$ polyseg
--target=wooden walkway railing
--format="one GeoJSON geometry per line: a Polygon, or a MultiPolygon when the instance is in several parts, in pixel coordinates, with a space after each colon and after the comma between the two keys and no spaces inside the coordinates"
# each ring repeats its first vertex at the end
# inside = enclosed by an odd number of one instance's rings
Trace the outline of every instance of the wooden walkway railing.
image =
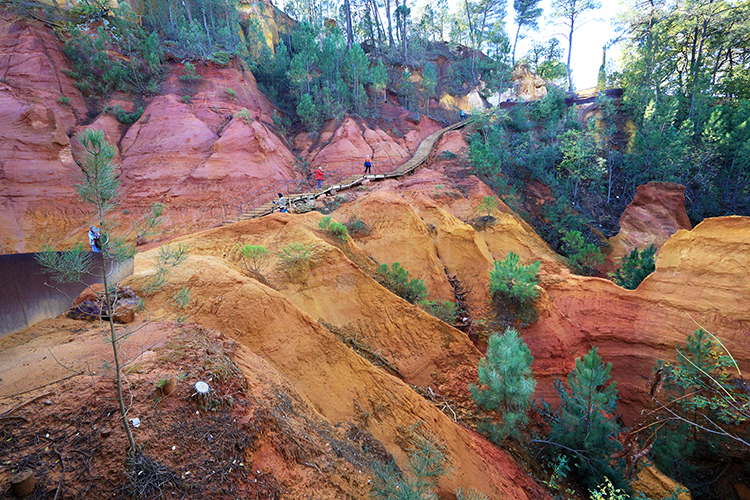
{"type": "Polygon", "coordinates": [[[289,206],[314,200],[321,196],[331,193],[349,189],[360,184],[365,180],[377,180],[400,177],[411,173],[426,161],[434,146],[445,133],[464,127],[470,120],[464,120],[437,131],[424,139],[420,144],[413,156],[403,164],[392,171],[380,174],[352,175],[335,184],[325,186],[321,189],[308,192],[292,193],[290,187],[307,184],[308,180],[284,181],[275,183],[260,190],[255,194],[223,206],[225,219],[224,225],[267,215],[278,209],[278,205],[274,203],[273,194],[279,191],[287,191],[285,198],[289,206]],[[237,217],[227,218],[226,210],[228,206],[240,207],[237,217]],[[255,206],[258,199],[268,199],[270,194],[271,199],[264,203],[255,206]],[[244,212],[240,209],[245,206],[250,208],[244,212]]]}

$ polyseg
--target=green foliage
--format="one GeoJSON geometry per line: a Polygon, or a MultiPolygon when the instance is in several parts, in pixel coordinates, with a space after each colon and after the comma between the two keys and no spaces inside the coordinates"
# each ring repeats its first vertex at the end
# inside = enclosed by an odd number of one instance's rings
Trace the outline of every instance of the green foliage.
{"type": "MultiPolygon", "coordinates": [[[[739,370],[735,360],[717,338],[704,330],[700,329],[695,331],[688,337],[685,347],[677,346],[677,364],[666,367],[668,379],[687,397],[681,397],[674,403],[684,411],[692,414],[691,421],[698,425],[702,419],[708,423],[707,427],[717,430],[718,424],[725,426],[735,426],[750,420],[750,410],[748,406],[749,396],[731,383],[731,369],[739,370]]],[[[726,429],[719,434],[728,434],[726,429]]]]}
{"type": "Polygon", "coordinates": [[[590,120],[587,130],[568,129],[562,134],[560,147],[563,157],[558,168],[567,173],[568,178],[572,181],[572,197],[574,202],[578,201],[579,192],[582,182],[594,189],[606,172],[606,160],[600,157],[601,144],[599,134],[595,120],[590,120]]]}
{"type": "Polygon", "coordinates": [[[81,282],[84,274],[87,274],[91,270],[92,264],[92,253],[81,243],[77,243],[70,250],[63,252],[55,251],[51,245],[47,244],[43,245],[39,252],[35,254],[35,259],[58,283],[75,282],[81,282]]]}
{"type": "Polygon", "coordinates": [[[333,220],[330,216],[327,216],[322,218],[319,222],[319,227],[326,232],[331,235],[340,239],[345,242],[348,240],[349,236],[347,231],[347,227],[343,224],[337,221],[333,220]]]}
{"type": "Polygon", "coordinates": [[[398,262],[394,262],[390,267],[386,264],[381,264],[378,269],[377,274],[378,281],[392,292],[411,303],[416,303],[427,297],[427,291],[423,281],[415,278],[409,279],[409,273],[398,262]]]}
{"type": "Polygon", "coordinates": [[[515,300],[523,303],[532,302],[538,297],[539,293],[536,287],[538,283],[537,279],[537,275],[541,265],[540,260],[528,265],[520,264],[520,257],[513,252],[509,252],[503,260],[495,261],[493,269],[490,272],[490,293],[493,298],[499,296],[515,300]]]}
{"type": "Polygon", "coordinates": [[[422,78],[422,85],[426,92],[426,96],[428,99],[434,97],[437,84],[437,72],[433,64],[428,62],[425,66],[423,71],[422,78]]]}
{"type": "Polygon", "coordinates": [[[189,305],[192,295],[192,291],[183,286],[173,294],[172,301],[177,306],[178,312],[176,316],[176,320],[179,324],[183,324],[187,317],[185,310],[189,305]]]}
{"type": "Polygon", "coordinates": [[[368,224],[364,221],[356,216],[352,214],[349,218],[344,224],[348,232],[352,237],[365,236],[370,234],[371,230],[368,224]]]}
{"type": "Polygon", "coordinates": [[[741,148],[747,151],[747,139],[740,145],[734,139],[748,135],[748,126],[742,126],[750,116],[746,88],[739,82],[746,82],[750,67],[745,59],[740,65],[733,62],[750,47],[744,31],[750,8],[746,2],[735,3],[722,1],[707,3],[678,1],[675,9],[659,3],[652,9],[629,9],[620,20],[622,27],[633,34],[627,38],[627,63],[618,79],[618,85],[626,89],[623,102],[635,125],[635,131],[624,157],[621,175],[623,183],[644,183],[645,179],[676,182],[686,185],[687,212],[695,221],[710,215],[747,214],[750,210],[750,160],[737,154],[741,148]]]}
{"type": "Polygon", "coordinates": [[[183,95],[181,98],[181,102],[186,104],[191,102],[191,96],[189,95],[183,95]]]}
{"type": "Polygon", "coordinates": [[[479,361],[478,370],[479,385],[470,384],[471,399],[480,407],[490,412],[500,412],[503,420],[500,425],[493,421],[483,421],[483,431],[495,442],[499,444],[508,436],[519,436],[519,427],[529,422],[527,414],[536,385],[531,367],[533,356],[516,329],[508,329],[501,335],[494,333],[490,336],[485,356],[479,361]]]}
{"type": "Polygon", "coordinates": [[[295,242],[281,248],[279,255],[283,262],[286,264],[288,272],[291,278],[295,278],[309,266],[312,255],[313,245],[295,242]]]}
{"type": "Polygon", "coordinates": [[[316,130],[319,126],[319,112],[318,108],[310,94],[304,94],[301,98],[296,110],[297,114],[308,129],[309,130],[316,130]]]}
{"type": "Polygon", "coordinates": [[[424,311],[433,316],[450,325],[454,325],[457,320],[458,306],[454,303],[448,300],[443,301],[435,300],[436,301],[421,300],[418,304],[424,311]]]}
{"type": "Polygon", "coordinates": [[[102,231],[103,240],[107,240],[104,225],[104,216],[115,206],[116,198],[120,192],[119,187],[120,183],[117,177],[116,167],[113,162],[116,152],[115,148],[105,140],[103,131],[99,130],[86,129],[77,133],[75,137],[86,152],[78,162],[81,172],[77,179],[80,183],[75,186],[76,191],[85,203],[90,204],[96,208],[96,214],[99,219],[99,226],[102,231]]]}
{"type": "Polygon", "coordinates": [[[228,88],[224,90],[226,94],[230,99],[237,100],[238,98],[237,92],[231,88],[228,88]]]}
{"type": "Polygon", "coordinates": [[[188,256],[188,246],[183,243],[179,243],[175,246],[169,245],[160,246],[154,273],[146,277],[140,288],[141,293],[145,295],[151,295],[163,289],[167,282],[171,270],[186,260],[188,256]]]}
{"type": "Polygon", "coordinates": [[[73,25],[68,26],[71,36],[65,43],[63,51],[71,63],[73,70],[64,72],[76,80],[76,85],[86,97],[103,97],[114,91],[120,91],[143,95],[156,93],[165,73],[163,63],[164,55],[156,32],[149,33],[138,23],[135,15],[127,3],[122,3],[118,8],[112,11],[111,23],[99,26],[95,38],[73,25]],[[125,58],[112,58],[107,51],[119,51],[125,58]]]}
{"type": "Polygon", "coordinates": [[[262,276],[262,271],[270,259],[269,251],[263,245],[253,245],[249,244],[245,245],[238,244],[237,247],[242,255],[246,260],[246,268],[262,276]]]}
{"type": "MultiPolygon", "coordinates": [[[[563,484],[568,478],[570,472],[570,468],[568,465],[568,458],[564,455],[557,455],[551,465],[552,471],[548,480],[542,481],[550,490],[564,492],[569,497],[576,493],[569,488],[563,489],[564,485],[563,484]]],[[[554,498],[560,498],[558,495],[554,498]]]]}
{"type": "Polygon", "coordinates": [[[142,20],[145,27],[162,34],[164,47],[178,60],[203,60],[215,62],[224,66],[234,54],[242,55],[246,52],[242,40],[242,32],[239,25],[239,15],[237,11],[237,3],[212,0],[185,0],[177,4],[163,0],[147,0],[142,7],[142,20]]]}
{"type": "Polygon", "coordinates": [[[427,428],[423,422],[417,422],[409,428],[406,471],[401,472],[393,461],[384,464],[375,463],[372,468],[374,476],[372,481],[370,495],[373,499],[382,500],[438,500],[437,495],[434,490],[440,477],[446,473],[448,464],[446,456],[447,448],[439,436],[427,428]]]}
{"type": "Polygon", "coordinates": [[[64,96],[62,96],[57,99],[57,102],[63,105],[68,105],[70,101],[70,97],[64,96]]]}
{"type": "Polygon", "coordinates": [[[254,119],[251,113],[245,108],[241,108],[236,114],[236,117],[241,119],[248,125],[252,124],[254,121],[254,119]]]}
{"type": "Polygon", "coordinates": [[[615,488],[609,478],[605,476],[604,481],[597,486],[595,490],[590,491],[591,497],[590,495],[591,500],[631,500],[632,496],[622,489],[615,488]]]}
{"type": "Polygon", "coordinates": [[[201,75],[198,75],[195,70],[195,66],[189,62],[185,62],[183,69],[183,73],[180,77],[180,81],[191,82],[203,79],[202,78],[201,75]]]}
{"type": "Polygon", "coordinates": [[[119,122],[123,124],[130,125],[136,122],[142,115],[144,111],[143,107],[138,107],[135,111],[131,112],[126,112],[120,105],[116,105],[113,107],[106,106],[103,111],[103,113],[113,115],[119,122]]]}
{"type": "MultiPolygon", "coordinates": [[[[84,149],[77,163],[81,171],[79,182],[75,188],[82,200],[92,206],[95,218],[99,221],[101,254],[104,261],[101,277],[103,285],[102,299],[105,306],[110,309],[115,303],[118,284],[112,281],[106,269],[109,262],[121,262],[133,256],[135,252],[134,248],[126,242],[125,238],[110,236],[108,227],[114,226],[114,222],[105,219],[106,215],[114,208],[119,193],[119,183],[115,166],[113,162],[115,151],[114,147],[106,141],[101,130],[84,129],[74,136],[84,149]]],[[[113,314],[109,314],[105,321],[101,321],[104,327],[104,332],[112,347],[115,366],[115,379],[120,416],[128,441],[128,452],[136,452],[136,444],[128,419],[128,408],[125,403],[122,367],[120,360],[121,342],[132,333],[126,328],[124,332],[115,325],[113,314]]],[[[91,270],[91,259],[83,256],[83,246],[78,246],[66,256],[52,251],[50,247],[46,245],[38,261],[49,268],[60,281],[80,280],[82,274],[91,270]]],[[[161,251],[156,266],[162,271],[161,282],[165,281],[166,266],[179,264],[186,256],[187,247],[179,246],[177,252],[168,254],[161,251]]],[[[182,291],[174,298],[178,306],[185,307],[189,299],[189,292],[182,291]]]]}
{"type": "Polygon", "coordinates": [[[163,217],[164,205],[161,203],[155,202],[150,205],[150,213],[146,213],[142,219],[134,221],[133,226],[136,233],[136,240],[137,244],[141,244],[145,243],[146,239],[152,235],[156,234],[159,227],[163,222],[163,217]]]}
{"type": "Polygon", "coordinates": [[[499,199],[495,195],[491,196],[484,196],[479,204],[476,209],[476,212],[489,216],[494,212],[498,211],[499,207],[499,199]]]}
{"type": "Polygon", "coordinates": [[[580,231],[568,231],[562,238],[563,248],[568,266],[575,272],[579,274],[591,274],[595,266],[604,263],[604,255],[599,247],[591,243],[586,243],[580,231]]]}
{"type": "Polygon", "coordinates": [[[657,248],[652,244],[641,252],[635,247],[630,253],[623,256],[620,269],[609,274],[613,281],[620,286],[627,289],[635,290],[644,279],[655,270],[655,265],[654,256],[657,248]]]}
{"type": "Polygon", "coordinates": [[[616,473],[610,464],[610,457],[617,445],[616,437],[620,427],[615,418],[617,402],[617,382],[608,383],[612,365],[603,363],[596,347],[582,358],[576,359],[576,368],[567,376],[567,386],[559,379],[554,380],[554,386],[560,399],[560,406],[553,412],[547,402],[542,402],[541,413],[548,421],[550,428],[548,439],[555,447],[555,453],[565,454],[574,466],[573,471],[583,484],[593,489],[604,477],[621,478],[621,474],[616,473]]]}

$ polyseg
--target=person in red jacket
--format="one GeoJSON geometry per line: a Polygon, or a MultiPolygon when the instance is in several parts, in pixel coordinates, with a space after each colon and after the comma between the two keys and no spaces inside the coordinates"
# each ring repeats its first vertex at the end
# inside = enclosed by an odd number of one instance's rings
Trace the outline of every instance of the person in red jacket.
{"type": "Polygon", "coordinates": [[[318,167],[316,172],[316,176],[317,184],[319,190],[322,189],[323,172],[321,168],[322,167],[318,167]]]}

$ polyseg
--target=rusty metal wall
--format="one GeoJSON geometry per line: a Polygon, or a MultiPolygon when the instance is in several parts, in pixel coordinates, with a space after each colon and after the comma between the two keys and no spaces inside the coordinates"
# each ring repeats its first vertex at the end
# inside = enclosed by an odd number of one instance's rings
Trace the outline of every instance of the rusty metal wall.
{"type": "MultiPolygon", "coordinates": [[[[101,255],[92,253],[96,262],[91,274],[83,277],[84,283],[59,283],[51,276],[45,273],[35,258],[35,253],[0,255],[0,337],[20,331],[42,320],[55,317],[67,311],[71,306],[73,301],[88,285],[102,282],[101,276],[102,262],[101,255]]],[[[132,258],[122,264],[110,264],[108,271],[114,279],[121,279],[133,273],[134,262],[132,258]]]]}

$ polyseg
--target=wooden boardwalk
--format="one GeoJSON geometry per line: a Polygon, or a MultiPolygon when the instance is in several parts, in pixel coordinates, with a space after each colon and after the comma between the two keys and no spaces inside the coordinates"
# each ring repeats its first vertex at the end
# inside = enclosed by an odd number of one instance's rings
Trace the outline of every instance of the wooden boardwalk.
{"type": "MultiPolygon", "coordinates": [[[[428,136],[421,142],[412,158],[391,172],[380,174],[358,175],[351,176],[336,184],[325,186],[320,190],[297,194],[290,194],[285,197],[289,206],[314,200],[321,196],[340,191],[350,189],[359,185],[365,180],[373,181],[391,178],[397,178],[411,173],[426,161],[438,140],[446,133],[464,127],[469,121],[465,120],[442,129],[428,136]]],[[[224,220],[224,225],[267,215],[278,209],[278,205],[270,201],[258,207],[243,213],[236,217],[224,220]]]]}

